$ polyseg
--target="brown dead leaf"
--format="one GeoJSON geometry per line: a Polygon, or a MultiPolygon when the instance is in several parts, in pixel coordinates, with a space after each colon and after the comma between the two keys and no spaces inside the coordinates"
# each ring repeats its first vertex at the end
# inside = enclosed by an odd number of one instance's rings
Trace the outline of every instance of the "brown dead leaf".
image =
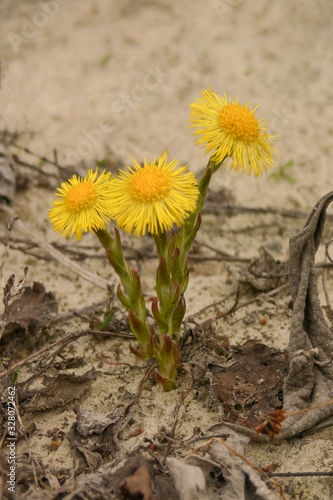
{"type": "Polygon", "coordinates": [[[15,171],[9,154],[4,145],[0,142],[0,203],[4,203],[11,205],[13,201],[15,192],[15,171]]]}
{"type": "Polygon", "coordinates": [[[75,404],[73,409],[77,416],[77,424],[76,429],[79,435],[83,437],[87,437],[95,434],[99,435],[103,433],[110,425],[115,424],[122,414],[122,411],[116,411],[110,412],[106,414],[95,412],[89,409],[81,408],[79,404],[75,404]]]}
{"type": "Polygon", "coordinates": [[[330,322],[330,327],[332,330],[333,326],[333,308],[332,310],[331,306],[322,306],[322,309],[325,311],[326,315],[330,322]]]}
{"type": "Polygon", "coordinates": [[[91,470],[98,469],[102,462],[102,458],[100,454],[96,453],[93,452],[86,448],[82,446],[77,446],[77,450],[82,454],[86,462],[89,469],[91,470]]]}
{"type": "Polygon", "coordinates": [[[132,437],[140,435],[144,430],[144,426],[140,426],[140,427],[130,433],[129,436],[132,437]]]}
{"type": "Polygon", "coordinates": [[[270,464],[266,467],[262,467],[262,471],[267,473],[272,472],[276,469],[277,465],[277,463],[272,463],[270,464]]]}
{"type": "Polygon", "coordinates": [[[94,368],[79,377],[73,374],[59,374],[56,378],[45,377],[44,382],[45,388],[35,394],[29,403],[24,403],[23,405],[26,410],[34,412],[35,411],[42,411],[61,406],[79,398],[90,386],[92,382],[96,377],[96,372],[94,368]]]}
{"type": "Polygon", "coordinates": [[[58,361],[53,364],[54,368],[58,370],[63,370],[67,369],[76,368],[83,365],[84,364],[84,360],[82,356],[73,356],[58,362],[58,361]]]}
{"type": "Polygon", "coordinates": [[[58,305],[54,295],[52,292],[46,292],[44,285],[35,281],[32,287],[25,287],[24,292],[15,300],[9,305],[9,315],[5,329],[4,335],[23,329],[29,336],[37,336],[41,329],[41,328],[45,326],[54,318],[58,311],[58,305]]]}
{"type": "Polygon", "coordinates": [[[121,425],[124,415],[124,408],[117,408],[113,411],[106,414],[97,413],[87,409],[81,408],[79,404],[75,404],[73,409],[77,416],[77,422],[73,424],[67,437],[73,448],[77,449],[82,452],[79,447],[87,448],[89,445],[89,450],[94,453],[98,454],[104,458],[109,457],[117,448],[115,437],[117,433],[117,425],[121,425]]]}
{"type": "Polygon", "coordinates": [[[50,451],[55,451],[58,449],[62,442],[65,436],[65,432],[57,428],[52,434],[52,438],[51,442],[49,446],[50,451]]]}
{"type": "Polygon", "coordinates": [[[279,409],[269,413],[265,417],[265,418],[262,422],[258,424],[255,430],[254,437],[258,436],[260,434],[268,435],[271,441],[273,441],[276,434],[279,434],[282,428],[281,422],[285,420],[286,416],[285,417],[286,409],[279,409]]]}
{"type": "Polygon", "coordinates": [[[253,340],[249,340],[232,353],[233,364],[225,368],[214,367],[212,371],[215,381],[215,391],[224,408],[226,420],[237,423],[253,429],[263,416],[281,407],[281,402],[277,394],[282,390],[283,382],[287,372],[288,366],[287,354],[253,340]]]}
{"type": "Polygon", "coordinates": [[[154,500],[153,490],[152,492],[151,478],[148,470],[145,465],[141,465],[134,473],[132,476],[126,477],[120,485],[120,490],[122,495],[124,499],[132,500],[139,498],[143,500],[154,500]]]}
{"type": "Polygon", "coordinates": [[[112,491],[117,499],[128,500],[147,499],[158,500],[180,500],[180,497],[169,476],[156,469],[156,465],[153,461],[145,459],[141,457],[135,456],[128,459],[123,466],[105,475],[104,484],[112,485],[112,491]],[[136,489],[139,491],[135,494],[136,489]]]}
{"type": "Polygon", "coordinates": [[[290,263],[289,276],[290,291],[293,304],[293,309],[288,349],[288,354],[290,362],[289,372],[284,385],[284,408],[288,411],[289,416],[284,425],[281,434],[283,438],[294,436],[315,427],[326,419],[333,417],[333,405],[325,403],[333,399],[333,333],[324,316],[319,297],[315,257],[320,245],[325,223],[327,206],[333,202],[333,190],[321,198],[312,209],[302,230],[290,239],[289,246],[290,263]],[[317,407],[309,412],[298,411],[317,407]]]}
{"type": "Polygon", "coordinates": [[[36,430],[36,425],[32,414],[31,413],[27,413],[22,416],[22,417],[20,421],[18,421],[17,428],[17,436],[19,440],[25,436],[28,437],[36,430]]]}
{"type": "Polygon", "coordinates": [[[59,437],[57,438],[52,440],[49,446],[50,451],[56,451],[59,447],[62,441],[61,437],[59,437]]]}
{"type": "Polygon", "coordinates": [[[259,257],[252,260],[248,267],[247,271],[242,282],[249,283],[254,288],[262,292],[267,292],[277,287],[282,285],[288,281],[288,263],[275,260],[271,254],[264,248],[261,247],[259,257]]]}

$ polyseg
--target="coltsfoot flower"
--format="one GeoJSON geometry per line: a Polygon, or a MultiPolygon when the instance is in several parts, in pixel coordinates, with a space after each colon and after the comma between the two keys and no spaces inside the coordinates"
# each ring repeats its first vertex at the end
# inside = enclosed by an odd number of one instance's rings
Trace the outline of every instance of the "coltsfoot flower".
{"type": "Polygon", "coordinates": [[[250,174],[254,172],[255,177],[259,176],[273,164],[273,155],[276,151],[271,140],[276,137],[268,134],[265,126],[268,122],[257,121],[254,114],[258,106],[252,111],[247,107],[250,103],[243,105],[238,104],[238,98],[234,102],[229,95],[229,102],[224,92],[224,97],[220,96],[208,89],[202,91],[202,98],[198,98],[191,106],[191,127],[200,127],[192,135],[203,135],[195,142],[206,148],[205,154],[215,149],[212,159],[215,163],[220,163],[226,158],[225,167],[231,159],[230,169],[250,174]]]}
{"type": "Polygon", "coordinates": [[[167,154],[165,150],[163,156],[156,161],[156,156],[151,163],[147,164],[145,159],[142,168],[133,158],[134,168],[128,167],[129,171],[120,171],[119,176],[113,183],[112,193],[115,209],[112,214],[118,226],[130,234],[134,228],[134,235],[145,235],[146,229],[154,235],[172,228],[174,224],[181,226],[184,221],[195,209],[199,192],[195,175],[187,171],[187,166],[176,168],[178,164],[177,160],[167,161],[167,154]]]}
{"type": "Polygon", "coordinates": [[[82,239],[82,231],[86,232],[105,228],[105,224],[110,221],[113,202],[112,201],[112,185],[114,181],[110,172],[102,173],[97,179],[98,171],[97,167],[94,173],[91,168],[83,179],[75,175],[66,182],[62,183],[56,194],[60,199],[53,202],[54,209],[49,210],[49,217],[55,231],[61,232],[63,237],[69,233],[69,239],[74,233],[77,239],[82,239]]]}

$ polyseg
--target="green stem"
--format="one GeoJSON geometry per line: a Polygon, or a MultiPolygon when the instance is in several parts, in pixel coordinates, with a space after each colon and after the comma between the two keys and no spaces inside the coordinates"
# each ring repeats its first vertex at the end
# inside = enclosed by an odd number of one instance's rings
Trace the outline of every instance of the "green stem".
{"type": "Polygon", "coordinates": [[[108,232],[102,228],[95,231],[96,234],[103,247],[105,248],[107,257],[111,265],[119,277],[123,290],[119,286],[117,290],[118,298],[129,313],[129,322],[133,333],[136,337],[143,352],[144,356],[152,357],[152,350],[151,341],[152,333],[149,328],[146,321],[146,309],[144,296],[141,289],[141,284],[140,277],[137,271],[129,266],[124,256],[118,229],[114,227],[115,233],[115,238],[112,238],[108,232]]]}

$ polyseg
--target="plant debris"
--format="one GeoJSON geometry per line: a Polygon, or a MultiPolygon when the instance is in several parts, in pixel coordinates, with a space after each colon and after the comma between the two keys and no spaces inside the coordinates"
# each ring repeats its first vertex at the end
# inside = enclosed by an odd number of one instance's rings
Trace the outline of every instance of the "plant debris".
{"type": "MultiPolygon", "coordinates": [[[[195,500],[209,500],[210,496],[209,493],[219,480],[219,492],[220,498],[225,498],[229,500],[240,500],[246,498],[254,500],[277,500],[276,494],[269,490],[259,473],[263,473],[263,470],[252,464],[244,457],[245,448],[250,438],[238,434],[221,423],[214,426],[214,430],[223,435],[225,439],[219,438],[212,438],[207,441],[199,448],[195,450],[185,459],[186,464],[200,468],[206,477],[206,488],[203,488],[200,482],[200,488],[197,488],[197,494],[191,493],[191,483],[190,478],[193,473],[189,469],[180,482],[187,496],[181,496],[182,499],[195,500]],[[199,495],[200,489],[206,492],[203,494],[199,495]],[[204,456],[200,456],[199,452],[204,453],[204,456]]],[[[279,484],[274,482],[279,489],[281,498],[284,498],[282,490],[279,484]]],[[[173,473],[173,468],[170,467],[171,476],[179,474],[179,472],[173,473]]],[[[197,481],[201,475],[197,474],[197,481]]],[[[177,486],[176,478],[175,482],[177,486]]]]}
{"type": "Polygon", "coordinates": [[[33,287],[25,286],[21,295],[14,300],[9,306],[8,310],[9,312],[4,331],[3,336],[7,336],[6,343],[13,341],[16,335],[22,333],[31,337],[37,337],[42,328],[49,324],[51,320],[55,317],[58,311],[58,305],[53,292],[46,292],[44,285],[35,281],[33,287]]]}
{"type": "MultiPolygon", "coordinates": [[[[96,379],[96,370],[93,368],[80,376],[72,374],[60,374],[56,377],[44,376],[44,384],[45,388],[37,392],[30,401],[22,403],[22,406],[25,410],[30,412],[43,411],[62,406],[80,397],[91,385],[92,381],[96,379]]],[[[24,391],[21,396],[22,398],[26,397],[24,391]]]]}
{"type": "Polygon", "coordinates": [[[260,251],[259,257],[252,260],[242,281],[249,283],[256,290],[263,292],[267,292],[286,283],[288,279],[288,263],[275,260],[271,254],[263,247],[260,251]]]}
{"type": "MultiPolygon", "coordinates": [[[[333,191],[319,200],[308,217],[304,227],[300,232],[290,239],[290,265],[289,278],[291,294],[293,302],[293,312],[288,351],[290,362],[290,368],[284,387],[284,408],[289,412],[305,409],[333,399],[333,333],[325,319],[318,296],[317,278],[315,266],[315,255],[318,249],[323,232],[327,207],[333,199],[333,191]]],[[[307,412],[303,412],[288,418],[283,426],[282,437],[291,437],[313,427],[329,417],[333,417],[333,404],[319,407],[307,412]]]]}
{"type": "Polygon", "coordinates": [[[0,142],[0,203],[4,202],[9,205],[11,205],[13,201],[15,192],[15,173],[14,168],[7,153],[5,146],[0,142]]]}
{"type": "Polygon", "coordinates": [[[225,420],[237,423],[246,427],[253,429],[265,414],[282,407],[282,388],[288,365],[287,353],[257,342],[251,339],[232,352],[232,365],[230,358],[227,368],[213,367],[212,372],[214,380],[215,393],[223,405],[225,420]]]}
{"type": "Polygon", "coordinates": [[[281,409],[279,410],[275,410],[274,412],[270,412],[265,418],[263,422],[258,425],[255,430],[254,437],[256,437],[260,434],[268,435],[268,436],[272,442],[276,434],[279,434],[282,429],[281,421],[282,422],[285,420],[286,416],[286,409],[281,409]]]}

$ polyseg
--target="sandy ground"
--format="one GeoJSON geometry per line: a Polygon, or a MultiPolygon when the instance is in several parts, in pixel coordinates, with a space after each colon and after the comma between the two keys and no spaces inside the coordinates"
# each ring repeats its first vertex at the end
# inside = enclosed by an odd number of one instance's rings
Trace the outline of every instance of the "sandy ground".
{"type": "MultiPolygon", "coordinates": [[[[331,187],[333,101],[332,28],[333,4],[328,0],[294,2],[259,0],[253,3],[240,0],[219,1],[151,1],[61,0],[13,2],[2,0],[0,8],[1,23],[0,46],[1,74],[0,107],[0,127],[21,133],[19,143],[39,155],[51,158],[55,149],[61,165],[83,163],[83,169],[113,155],[127,166],[133,157],[140,162],[144,157],[148,160],[167,149],[170,156],[186,164],[196,173],[201,171],[207,160],[202,150],[196,147],[188,125],[189,106],[208,85],[220,95],[225,91],[244,103],[259,104],[258,116],[270,121],[272,134],[278,134],[279,159],[273,171],[259,179],[220,171],[215,175],[211,190],[229,189],[238,204],[250,207],[266,207],[307,212],[331,187]]],[[[264,245],[280,260],[288,259],[288,238],[303,226],[303,219],[287,219],[277,214],[241,214],[231,217],[207,214],[197,241],[242,257],[256,257],[264,245]]],[[[289,298],[286,292],[273,302],[255,303],[236,312],[228,322],[215,322],[216,332],[227,336],[232,344],[254,338],[279,348],[287,347],[290,323],[289,298]]],[[[90,304],[92,294],[96,301],[105,299],[105,292],[94,288],[55,263],[43,262],[11,251],[4,269],[5,280],[13,273],[21,277],[24,264],[30,267],[28,282],[41,280],[57,297],[61,312],[90,304]]],[[[279,472],[322,471],[332,470],[333,435],[330,429],[316,435],[280,445],[250,445],[247,455],[261,465],[279,462],[279,472]]],[[[187,299],[189,316],[233,292],[242,270],[241,266],[215,261],[191,265],[192,273],[187,299]]],[[[47,211],[54,197],[52,190],[39,187],[35,179],[27,191],[16,196],[13,208],[36,233],[44,235],[49,242],[60,241],[47,221],[47,211]]],[[[167,427],[172,424],[172,410],[178,395],[162,393],[155,385],[153,411],[141,405],[135,424],[141,422],[154,433],[162,420],[167,427]],[[163,413],[165,407],[170,408],[170,414],[163,413]]],[[[333,493],[332,479],[289,478],[281,480],[288,498],[329,499],[333,493]]],[[[38,432],[33,439],[33,446],[38,457],[49,463],[50,459],[45,452],[47,429],[76,420],[72,409],[56,414],[39,414],[36,418],[38,432]]],[[[196,423],[207,429],[219,420],[219,414],[204,409],[192,393],[180,421],[179,435],[189,435],[196,423]]],[[[84,403],[86,407],[107,411],[106,395],[109,391],[110,378],[106,378],[104,387],[95,387],[84,403]]],[[[125,383],[127,392],[133,395],[142,373],[134,374],[131,380],[116,370],[111,376],[115,388],[125,383]]],[[[71,467],[72,456],[64,443],[51,458],[54,469],[71,467]]],[[[145,260],[142,264],[143,287],[148,296],[153,294],[151,262],[145,260]]],[[[82,265],[108,279],[111,275],[109,268],[101,261],[89,259],[82,265]]],[[[79,347],[92,365],[103,346],[86,344],[83,338],[79,347]]],[[[139,247],[148,243],[125,236],[125,243],[139,247]]],[[[85,244],[97,245],[92,235],[86,235],[85,244]]],[[[209,309],[198,321],[212,316],[209,309]]],[[[123,358],[132,361],[124,346],[123,358]]],[[[328,290],[333,293],[333,288],[328,279],[328,290]]],[[[130,447],[140,442],[136,437],[130,447]]],[[[321,248],[318,259],[324,258],[321,248]]]]}

